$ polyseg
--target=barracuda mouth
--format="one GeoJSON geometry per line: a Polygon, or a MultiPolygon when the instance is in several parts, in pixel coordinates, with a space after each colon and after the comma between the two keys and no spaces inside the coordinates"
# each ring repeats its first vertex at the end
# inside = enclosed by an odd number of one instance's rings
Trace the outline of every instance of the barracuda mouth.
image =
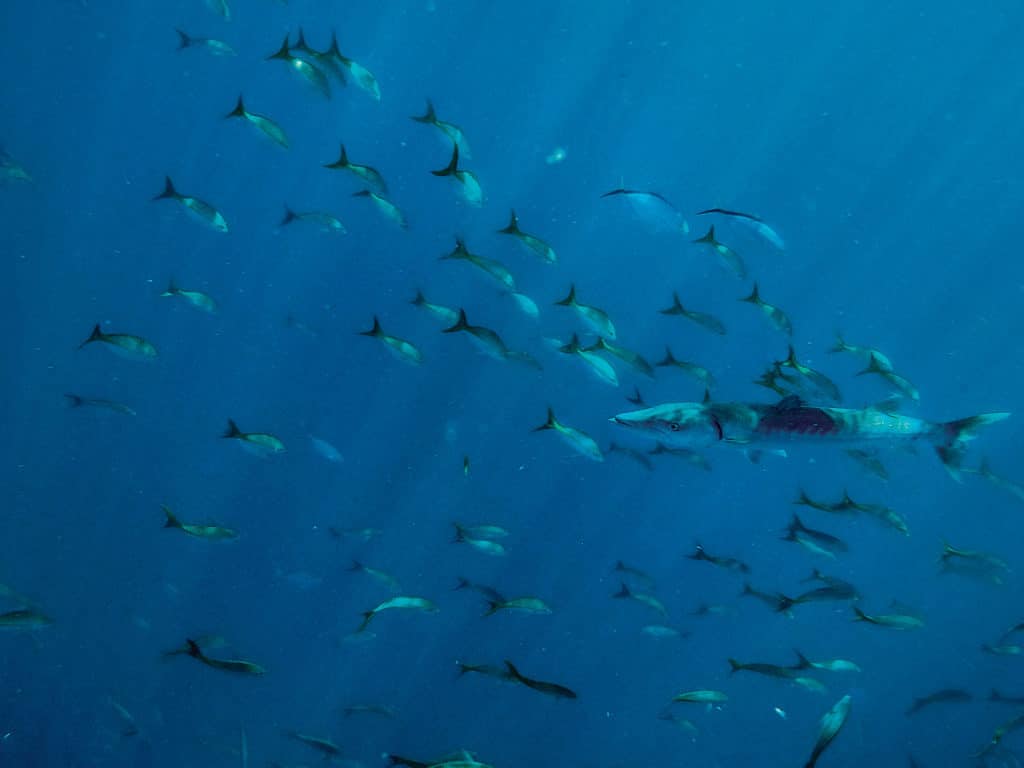
{"type": "Polygon", "coordinates": [[[620,426],[631,427],[635,428],[644,426],[645,422],[646,421],[630,419],[622,415],[617,415],[609,418],[609,421],[620,426]]]}

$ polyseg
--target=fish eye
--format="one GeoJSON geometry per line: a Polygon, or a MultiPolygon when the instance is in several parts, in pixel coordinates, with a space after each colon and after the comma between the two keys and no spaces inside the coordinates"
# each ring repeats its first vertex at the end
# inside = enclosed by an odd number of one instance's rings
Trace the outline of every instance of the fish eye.
{"type": "Polygon", "coordinates": [[[670,421],[669,426],[670,431],[676,432],[680,430],[680,424],[676,422],[671,422],[670,421]]]}

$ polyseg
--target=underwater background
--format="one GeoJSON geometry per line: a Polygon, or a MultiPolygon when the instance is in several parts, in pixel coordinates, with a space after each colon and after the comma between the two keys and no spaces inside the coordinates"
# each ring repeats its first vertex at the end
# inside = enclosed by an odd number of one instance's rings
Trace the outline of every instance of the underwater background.
{"type": "MultiPolygon", "coordinates": [[[[779,397],[752,382],[791,342],[745,302],[753,283],[792,319],[794,353],[838,384],[846,407],[863,408],[891,394],[854,356],[829,353],[837,336],[883,350],[921,393],[906,411],[934,421],[1022,408],[1024,264],[1018,256],[1023,198],[1024,62],[1020,4],[569,2],[231,0],[230,21],[202,0],[144,3],[70,0],[5,4],[2,13],[0,145],[31,179],[7,172],[0,186],[5,291],[0,406],[4,428],[0,612],[35,606],[53,624],[0,630],[0,765],[21,766],[319,765],[323,759],[291,731],[332,740],[347,761],[380,766],[384,752],[432,763],[463,748],[490,766],[803,765],[819,734],[819,718],[847,693],[853,709],[820,765],[966,765],[1024,706],[988,701],[991,690],[1024,697],[1024,674],[1002,633],[1023,619],[1019,416],[985,431],[970,447],[968,465],[987,457],[1004,487],[968,472],[957,483],[927,447],[882,450],[888,481],[868,473],[835,445],[800,445],[754,462],[724,445],[704,452],[711,471],[672,456],[654,456],[654,471],[607,446],[653,447],[609,422],[638,384],[646,403],[702,400],[704,384],[663,367],[651,379],[619,365],[617,388],[595,378],[551,342],[595,338],[561,301],[570,289],[614,318],[619,340],[655,364],[671,351],[714,372],[714,400],[772,403],[779,397]],[[739,594],[745,585],[793,596],[814,567],[856,585],[863,611],[890,614],[893,601],[925,622],[912,632],[857,623],[847,601],[801,605],[789,616],[739,594]],[[343,51],[375,74],[382,97],[335,81],[328,100],[272,54],[301,27],[312,48],[326,49],[333,29],[343,51]],[[417,291],[500,333],[509,348],[530,353],[544,370],[486,356],[410,303],[417,291]],[[729,218],[715,220],[718,237],[743,255],[752,278],[736,280],[698,243],[712,206],[757,213],[786,240],[782,251],[729,218]],[[794,652],[855,661],[861,672],[816,672],[826,692],[730,670],[727,658],[792,665],[794,652]],[[473,206],[446,177],[452,141],[411,118],[428,102],[465,132],[484,204],[473,206]],[[353,161],[375,166],[409,223],[404,231],[375,213],[359,179],[330,169],[342,142],[353,161]],[[473,252],[504,262],[540,310],[534,319],[470,264],[446,259],[459,235],[473,252]],[[908,537],[871,519],[793,507],[799,493],[886,505],[907,521],[908,537]],[[609,190],[656,190],[686,216],[690,234],[651,225],[609,190]],[[550,605],[551,615],[484,614],[487,602],[457,585],[460,577],[550,605]],[[430,598],[437,612],[386,610],[361,631],[362,614],[396,594],[379,580],[350,570],[353,559],[394,576],[402,594],[430,598]],[[1006,561],[998,580],[941,572],[943,541],[1006,561]],[[524,674],[572,688],[576,701],[459,670],[458,662],[501,666],[507,658],[524,674]],[[849,545],[835,560],[780,540],[794,512],[849,545]],[[225,638],[209,655],[257,662],[265,675],[235,675],[169,651],[198,636],[225,638]],[[136,333],[158,347],[156,360],[124,360],[85,340],[97,322],[106,333],[136,333]],[[230,226],[219,233],[159,196],[168,175],[179,191],[214,203],[230,226]],[[541,426],[547,408],[603,446],[604,462],[589,461],[541,426]],[[668,617],[619,593],[618,559],[648,574],[668,617]],[[221,438],[227,421],[280,438],[287,450],[262,459],[221,438]],[[454,522],[507,528],[502,557],[453,542],[454,522]],[[189,523],[214,522],[239,532],[236,541],[207,541],[164,528],[163,504],[189,523]],[[558,254],[549,265],[501,234],[511,210],[558,254]],[[727,324],[724,337],[663,313],[673,293],[727,324]],[[409,365],[363,335],[377,315],[384,330],[416,345],[423,364],[409,365]],[[287,151],[229,113],[242,93],[248,110],[272,117],[288,135],[287,151]],[[346,234],[281,222],[286,208],[335,214],[346,234]],[[750,565],[746,575],[687,559],[697,543],[750,565]],[[216,298],[214,314],[160,295],[171,281],[216,298]],[[914,699],[941,689],[965,689],[974,698],[905,714],[914,699]],[[180,44],[175,28],[230,44],[234,57],[180,44]],[[706,689],[728,694],[720,705],[669,703],[679,692],[706,689]],[[110,400],[135,412],[70,406],[66,393],[110,400]],[[653,638],[640,630],[657,622],[690,636],[653,638]],[[387,716],[343,712],[368,702],[389,707],[387,716]],[[693,615],[700,605],[722,606],[722,615],[693,615]],[[658,719],[667,710],[692,725],[658,719]]],[[[1009,732],[985,764],[1014,766],[1024,737],[1009,732]]]]}

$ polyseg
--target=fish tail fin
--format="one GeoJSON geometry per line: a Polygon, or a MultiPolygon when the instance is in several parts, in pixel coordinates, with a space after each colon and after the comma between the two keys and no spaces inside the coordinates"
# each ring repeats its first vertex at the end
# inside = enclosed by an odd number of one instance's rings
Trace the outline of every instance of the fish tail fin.
{"type": "Polygon", "coordinates": [[[280,224],[280,226],[285,226],[298,218],[297,214],[289,207],[287,203],[284,206],[285,212],[280,224]]]}
{"type": "Polygon", "coordinates": [[[614,598],[628,598],[632,596],[632,594],[627,585],[623,581],[620,584],[620,590],[616,593],[611,596],[614,598]]]}
{"type": "Polygon", "coordinates": [[[572,306],[576,303],[575,288],[574,284],[571,284],[569,292],[566,298],[562,300],[554,302],[554,304],[560,306],[572,306]]]}
{"type": "Polygon", "coordinates": [[[350,572],[362,571],[364,567],[360,561],[353,559],[352,564],[347,570],[350,572]]]}
{"type": "Polygon", "coordinates": [[[796,603],[795,599],[789,597],[781,593],[780,592],[777,596],[776,612],[781,613],[789,611],[796,603]]]}
{"type": "Polygon", "coordinates": [[[466,532],[463,526],[458,522],[454,522],[455,532],[454,537],[452,541],[454,543],[461,543],[466,541],[466,532]]]}
{"type": "Polygon", "coordinates": [[[363,620],[356,632],[359,633],[364,631],[370,623],[376,613],[372,610],[370,610],[362,613],[363,620]]]}
{"type": "Polygon", "coordinates": [[[180,521],[167,505],[161,505],[161,508],[165,515],[166,519],[163,528],[177,528],[179,529],[183,527],[180,521]]]}
{"type": "Polygon", "coordinates": [[[739,299],[741,301],[758,305],[762,303],[759,293],[759,287],[757,282],[755,281],[752,291],[749,296],[739,299]]]}
{"type": "Polygon", "coordinates": [[[383,333],[378,317],[374,315],[372,328],[369,330],[359,332],[359,335],[374,337],[378,337],[384,334],[383,333]]]}
{"type": "Polygon", "coordinates": [[[346,149],[344,144],[340,144],[339,159],[333,163],[326,165],[327,168],[338,168],[342,169],[348,167],[350,164],[348,158],[346,149]]]}
{"type": "Polygon", "coordinates": [[[746,582],[743,587],[741,591],[740,596],[746,596],[753,595],[754,591],[750,583],[746,582]]]}
{"type": "Polygon", "coordinates": [[[103,340],[103,334],[99,324],[96,323],[89,337],[79,345],[79,349],[92,342],[103,340]]]}
{"type": "Polygon", "coordinates": [[[165,188],[161,193],[153,197],[152,200],[171,199],[177,200],[181,197],[177,192],[173,184],[172,180],[169,176],[165,176],[165,188]]]}
{"type": "Polygon", "coordinates": [[[988,699],[990,701],[1001,701],[1003,698],[1002,694],[997,689],[993,688],[990,692],[988,699]]]}
{"type": "Polygon", "coordinates": [[[704,243],[712,245],[717,245],[718,243],[715,237],[715,229],[714,225],[711,225],[707,233],[703,236],[693,241],[695,243],[704,243]]]}
{"type": "Polygon", "coordinates": [[[409,303],[415,306],[421,306],[426,303],[425,297],[421,289],[417,289],[415,296],[409,303]]]}
{"type": "Polygon", "coordinates": [[[518,221],[516,213],[512,208],[510,216],[510,222],[507,227],[506,227],[497,231],[500,233],[513,235],[522,233],[518,226],[518,221]]]}
{"type": "Polygon", "coordinates": [[[826,351],[831,353],[839,353],[847,351],[849,348],[841,332],[837,331],[835,333],[835,342],[833,346],[826,351]]]}
{"type": "Polygon", "coordinates": [[[453,333],[468,330],[469,326],[466,314],[464,309],[460,307],[458,318],[455,324],[450,327],[443,330],[442,333],[453,333]]]}
{"type": "Polygon", "coordinates": [[[730,666],[730,674],[734,674],[736,672],[742,670],[743,665],[735,659],[731,657],[727,659],[730,666]]]}
{"type": "Polygon", "coordinates": [[[796,668],[801,670],[808,669],[813,667],[813,665],[803,653],[799,650],[794,648],[794,653],[797,657],[798,661],[796,668]]]}
{"type": "Polygon", "coordinates": [[[80,396],[73,394],[69,393],[65,393],[65,397],[68,399],[68,403],[69,407],[81,407],[84,403],[84,399],[80,396]]]}
{"type": "Polygon", "coordinates": [[[235,108],[225,116],[225,119],[236,117],[246,118],[248,113],[245,108],[242,94],[240,94],[237,101],[235,108]]]}
{"type": "Polygon", "coordinates": [[[937,426],[937,438],[936,451],[940,460],[954,479],[960,480],[960,471],[966,448],[966,443],[977,437],[977,432],[986,426],[1000,422],[1012,415],[1008,412],[993,412],[942,423],[937,426]]]}
{"type": "Polygon", "coordinates": [[[224,438],[235,438],[239,437],[243,434],[232,419],[228,419],[227,427],[222,436],[224,438]]]}
{"type": "Polygon", "coordinates": [[[431,100],[428,97],[427,102],[426,111],[424,115],[420,116],[412,116],[411,119],[417,122],[429,124],[435,124],[437,120],[435,110],[431,100]]]}
{"type": "Polygon", "coordinates": [[[515,680],[520,681],[524,678],[512,662],[507,659],[503,662],[507,670],[509,677],[515,680]]]}
{"type": "Polygon", "coordinates": [[[861,609],[854,605],[852,608],[855,614],[855,618],[854,621],[869,621],[868,617],[861,609]]]}
{"type": "Polygon", "coordinates": [[[887,369],[881,365],[878,359],[873,352],[869,357],[869,362],[866,368],[858,372],[856,375],[881,374],[891,373],[891,370],[887,369]]]}
{"type": "Polygon", "coordinates": [[[168,281],[168,285],[166,289],[159,295],[162,297],[167,297],[174,296],[180,291],[175,281],[172,277],[168,281]]]}
{"type": "Polygon", "coordinates": [[[579,351],[580,351],[581,347],[579,340],[578,334],[574,332],[569,343],[559,348],[559,351],[566,354],[574,354],[579,351]]]}
{"type": "Polygon", "coordinates": [[[280,59],[287,61],[292,58],[290,53],[291,47],[289,43],[289,39],[288,34],[286,34],[282,44],[278,51],[267,57],[267,60],[280,59]]]}
{"type": "Polygon", "coordinates": [[[197,642],[192,639],[186,639],[187,650],[187,654],[193,658],[202,659],[203,657],[202,651],[197,642]]]}
{"type": "Polygon", "coordinates": [[[176,28],[175,32],[176,31],[179,37],[179,44],[177,50],[182,50],[189,47],[192,43],[192,39],[189,35],[179,28],[176,28]]]}
{"type": "Polygon", "coordinates": [[[501,603],[493,600],[487,600],[488,609],[486,611],[483,615],[485,617],[493,615],[498,612],[502,608],[501,603]]]}
{"type": "Polygon", "coordinates": [[[690,559],[697,560],[704,560],[708,559],[706,552],[704,548],[700,542],[695,542],[695,550],[693,554],[686,556],[690,559]]]}
{"type": "Polygon", "coordinates": [[[788,347],[788,353],[786,358],[781,364],[799,370],[800,365],[796,355],[795,350],[791,343],[788,347]]]}
{"type": "Polygon", "coordinates": [[[547,411],[547,419],[545,423],[533,429],[534,432],[552,429],[557,429],[559,425],[552,407],[548,406],[547,411]]]}
{"type": "Polygon", "coordinates": [[[453,589],[453,591],[457,591],[470,587],[470,581],[464,577],[458,576],[458,583],[453,589]]]}
{"type": "Polygon", "coordinates": [[[453,141],[453,150],[451,159],[448,165],[445,169],[430,171],[433,175],[441,177],[454,175],[458,171],[459,150],[458,143],[453,141]]]}
{"type": "Polygon", "coordinates": [[[347,64],[351,63],[351,60],[344,56],[340,50],[340,47],[337,38],[336,30],[332,29],[331,36],[331,42],[327,53],[334,56],[342,64],[347,64]]]}

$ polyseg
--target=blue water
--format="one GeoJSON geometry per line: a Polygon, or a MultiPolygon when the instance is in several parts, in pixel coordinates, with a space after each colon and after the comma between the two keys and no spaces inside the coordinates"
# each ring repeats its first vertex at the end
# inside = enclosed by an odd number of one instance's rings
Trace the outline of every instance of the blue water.
{"type": "MultiPolygon", "coordinates": [[[[572,312],[552,305],[575,282],[580,299],[608,310],[623,342],[656,363],[666,346],[715,372],[715,398],[767,402],[772,394],[750,383],[787,344],[742,298],[750,291],[689,240],[704,234],[703,207],[739,208],[763,215],[788,242],[781,254],[739,226],[719,222],[718,236],[742,253],[765,298],[791,315],[799,358],[834,377],[853,407],[887,395],[851,358],[826,354],[835,333],[883,349],[923,393],[917,414],[937,420],[1021,407],[1024,266],[1018,257],[1024,57],[1018,3],[787,4],[366,2],[236,0],[228,23],[200,0],[146,4],[66,0],[4,5],[0,143],[34,180],[0,185],[4,298],[1,582],[30,597],[55,624],[0,636],[0,759],[5,766],[237,766],[240,728],[248,733],[250,764],[316,764],[321,759],[283,730],[331,736],[351,759],[378,766],[385,751],[428,761],[462,747],[499,766],[802,766],[816,738],[818,718],[846,692],[854,696],[850,719],[819,765],[948,765],[963,765],[1015,708],[983,701],[992,687],[1024,696],[1019,660],[980,652],[1021,617],[1021,502],[973,475],[952,481],[928,450],[883,453],[892,480],[879,482],[832,448],[804,448],[754,465],[729,448],[709,450],[710,473],[666,457],[651,474],[619,454],[592,464],[538,426],[547,407],[603,444],[630,439],[609,422],[637,383],[649,402],[700,399],[700,384],[663,368],[652,382],[620,367],[621,387],[603,385],[543,340],[583,330],[572,312]],[[922,613],[926,628],[906,634],[853,623],[847,604],[802,605],[791,620],[739,595],[744,578],[684,558],[696,541],[750,563],[755,587],[793,594],[813,566],[854,582],[875,614],[896,600],[922,613]],[[343,50],[378,76],[381,103],[351,85],[326,101],[270,56],[301,25],[316,48],[337,29],[343,50]],[[872,522],[806,511],[805,522],[844,537],[850,550],[833,563],[779,540],[801,486],[814,495],[885,503],[908,519],[910,538],[872,522]],[[544,372],[488,358],[407,303],[418,287],[540,359],[544,372]],[[466,133],[487,201],[474,209],[428,171],[446,166],[450,150],[432,129],[412,121],[429,99],[466,133]],[[789,665],[794,646],[813,658],[852,658],[862,673],[821,673],[825,695],[753,675],[730,675],[726,657],[789,665]],[[689,640],[653,640],[639,630],[659,617],[643,605],[614,599],[617,558],[650,572],[673,624],[693,632],[689,640]],[[465,264],[441,260],[461,233],[472,251],[505,261],[542,313],[534,322],[465,264]],[[404,233],[375,216],[354,178],[320,167],[336,159],[342,141],[352,160],[378,167],[411,225],[404,233]],[[690,218],[691,237],[651,230],[603,192],[622,186],[660,191],[690,218]],[[432,598],[439,613],[385,612],[353,641],[362,614],[391,594],[373,579],[347,571],[353,557],[394,574],[408,594],[432,598]],[[1003,556],[1013,569],[1003,586],[938,573],[941,540],[1003,556]],[[236,677],[162,652],[209,633],[227,638],[226,654],[265,665],[263,678],[236,677]],[[572,687],[580,699],[568,702],[477,675],[456,679],[456,660],[497,664],[509,658],[526,674],[572,687]],[[548,601],[552,616],[482,615],[480,596],[451,590],[459,576],[548,601]],[[152,202],[165,176],[224,211],[231,232],[218,235],[169,202],[152,202]],[[76,349],[94,325],[150,338],[161,354],[152,364],[121,360],[96,344],[76,349]],[[497,559],[451,543],[453,521],[506,525],[508,555],[497,559]],[[701,687],[728,692],[721,709],[675,705],[700,731],[694,737],[656,718],[674,694],[701,687]],[[262,460],[219,438],[227,419],[283,439],[286,453],[262,460]],[[237,542],[204,542],[162,529],[162,503],[190,522],[216,521],[242,532],[237,542]],[[514,206],[524,229],[552,243],[560,263],[547,266],[498,234],[514,206]],[[250,110],[277,119],[292,141],[285,152],[242,121],[223,119],[242,91],[250,110]],[[423,350],[423,366],[406,366],[364,336],[373,318],[423,350]],[[671,292],[729,325],[724,339],[655,311],[671,304],[671,292]],[[348,235],[278,225],[285,205],[337,214],[348,235]],[[962,686],[981,700],[903,715],[913,697],[962,686]],[[214,316],[158,295],[170,277],[219,301],[214,316]],[[176,49],[175,27],[230,43],[237,58],[176,49]],[[66,407],[63,392],[124,401],[138,416],[66,407]],[[396,718],[342,717],[345,704],[392,704],[396,718]],[[330,526],[381,528],[372,542],[332,538],[330,526]],[[345,461],[331,464],[313,451],[309,434],[331,441],[345,461]],[[109,696],[132,712],[140,733],[126,738],[109,696]],[[731,606],[724,617],[690,616],[701,602],[731,606]],[[560,146],[564,162],[544,162],[560,146]]],[[[998,472],[1021,480],[1017,419],[983,433],[968,461],[988,455],[998,472]]]]}

